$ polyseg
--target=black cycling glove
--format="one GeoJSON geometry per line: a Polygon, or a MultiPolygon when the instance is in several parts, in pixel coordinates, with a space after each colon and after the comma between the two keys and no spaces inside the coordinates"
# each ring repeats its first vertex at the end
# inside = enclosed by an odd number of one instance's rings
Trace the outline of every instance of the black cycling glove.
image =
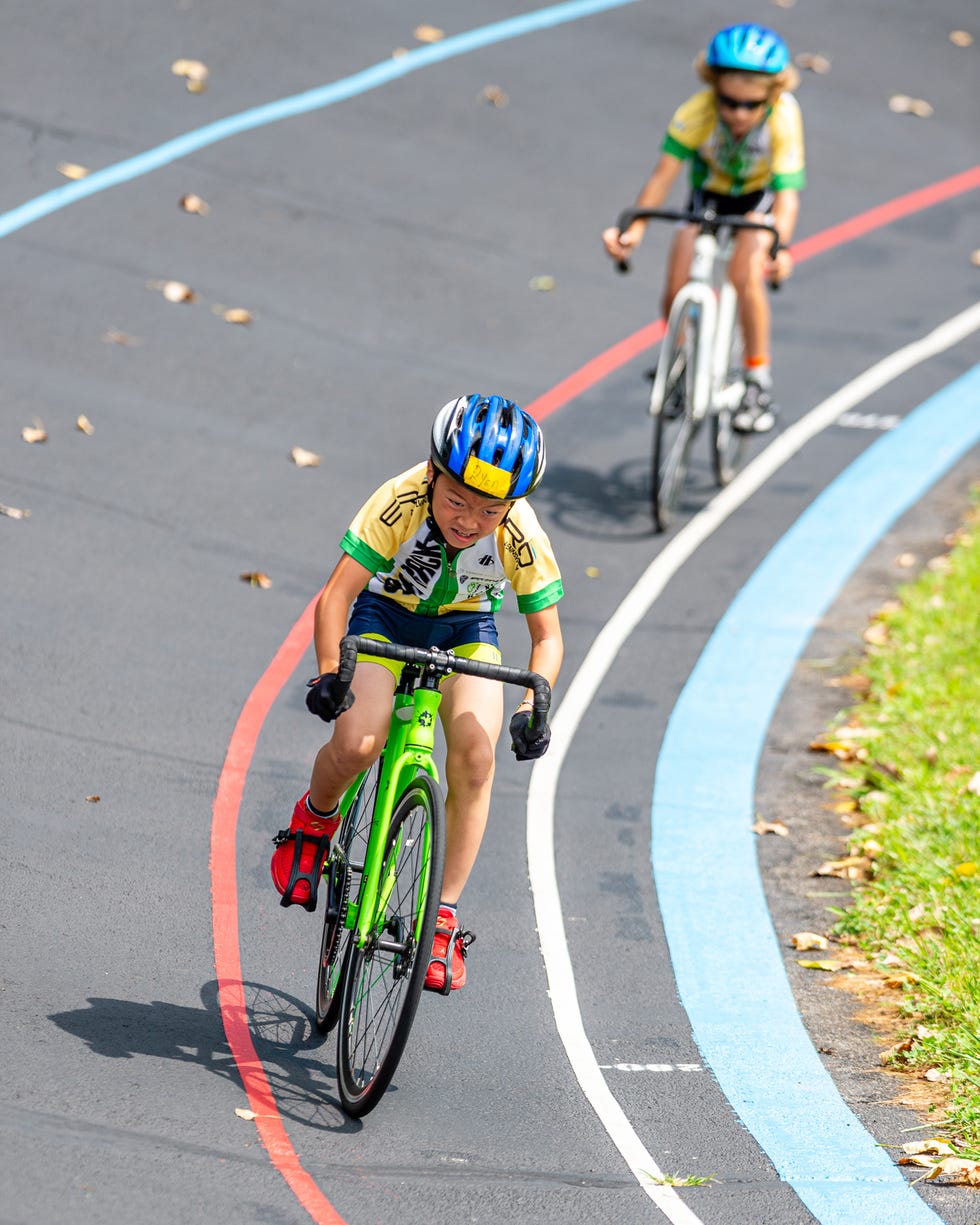
{"type": "Polygon", "coordinates": [[[509,728],[513,750],[518,761],[533,760],[542,757],[547,750],[551,736],[550,726],[545,721],[530,729],[531,711],[519,710],[511,718],[509,728]]]}
{"type": "Polygon", "coordinates": [[[327,673],[308,681],[308,691],[306,697],[306,704],[309,711],[327,722],[332,721],[351,707],[354,701],[354,693],[339,680],[336,673],[327,673]]]}

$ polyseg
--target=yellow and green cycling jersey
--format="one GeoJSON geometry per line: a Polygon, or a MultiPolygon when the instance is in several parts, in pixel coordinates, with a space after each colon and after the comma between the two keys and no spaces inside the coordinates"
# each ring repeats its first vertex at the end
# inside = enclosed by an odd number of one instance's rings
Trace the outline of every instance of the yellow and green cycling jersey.
{"type": "Polygon", "coordinates": [[[464,612],[494,612],[500,607],[507,583],[513,587],[520,613],[538,612],[555,604],[564,594],[559,569],[549,540],[527,500],[517,500],[495,532],[449,558],[442,537],[430,516],[425,462],[389,480],[371,496],[358,513],[341,542],[341,549],[372,573],[365,590],[389,598],[411,612],[425,616],[464,612]]]}
{"type": "Polygon", "coordinates": [[[691,188],[727,196],[738,196],[765,190],[801,189],[805,184],[804,145],[802,119],[798,103],[792,94],[782,93],[744,138],[736,140],[720,116],[714,89],[706,89],[689,98],[674,114],[662,145],[662,151],[684,160],[691,160],[691,188]]]}

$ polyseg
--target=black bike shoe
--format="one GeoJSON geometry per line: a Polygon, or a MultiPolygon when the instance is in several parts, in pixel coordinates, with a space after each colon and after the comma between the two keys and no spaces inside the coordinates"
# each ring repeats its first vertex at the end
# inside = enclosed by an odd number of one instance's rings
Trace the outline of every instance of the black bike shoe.
{"type": "Polygon", "coordinates": [[[740,434],[767,433],[775,426],[778,410],[769,392],[756,383],[751,381],[746,384],[745,392],[739,406],[732,418],[732,428],[740,434]]]}

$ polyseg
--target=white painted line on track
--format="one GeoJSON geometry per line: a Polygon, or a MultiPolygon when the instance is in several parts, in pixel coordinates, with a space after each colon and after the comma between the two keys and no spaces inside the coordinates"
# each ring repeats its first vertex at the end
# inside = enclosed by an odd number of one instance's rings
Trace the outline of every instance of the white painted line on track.
{"type": "Polygon", "coordinates": [[[539,937],[557,1029],[579,1084],[640,1186],[674,1225],[701,1225],[698,1219],[672,1188],[651,1184],[650,1177],[662,1174],[609,1089],[596,1060],[583,1024],[565,932],[556,871],[554,841],[555,802],[561,769],[576,732],[622,646],[672,578],[700,546],[779,469],[842,414],[918,364],[946,350],[980,328],[979,303],[958,314],[925,336],[876,363],[783,432],[699,513],[674,535],[657,555],[594,640],[554,716],[549,754],[535,763],[529,785],[526,822],[526,840],[530,880],[539,937]]]}

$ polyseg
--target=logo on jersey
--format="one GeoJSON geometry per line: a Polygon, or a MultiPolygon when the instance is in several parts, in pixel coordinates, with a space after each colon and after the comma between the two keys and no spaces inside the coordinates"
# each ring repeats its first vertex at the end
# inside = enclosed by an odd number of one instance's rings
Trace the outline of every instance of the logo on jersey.
{"type": "Polygon", "coordinates": [[[393,573],[383,576],[382,581],[385,592],[392,595],[412,595],[422,597],[431,589],[433,582],[439,574],[442,566],[442,555],[438,538],[430,528],[424,537],[420,535],[415,539],[412,550],[393,573]]]}

